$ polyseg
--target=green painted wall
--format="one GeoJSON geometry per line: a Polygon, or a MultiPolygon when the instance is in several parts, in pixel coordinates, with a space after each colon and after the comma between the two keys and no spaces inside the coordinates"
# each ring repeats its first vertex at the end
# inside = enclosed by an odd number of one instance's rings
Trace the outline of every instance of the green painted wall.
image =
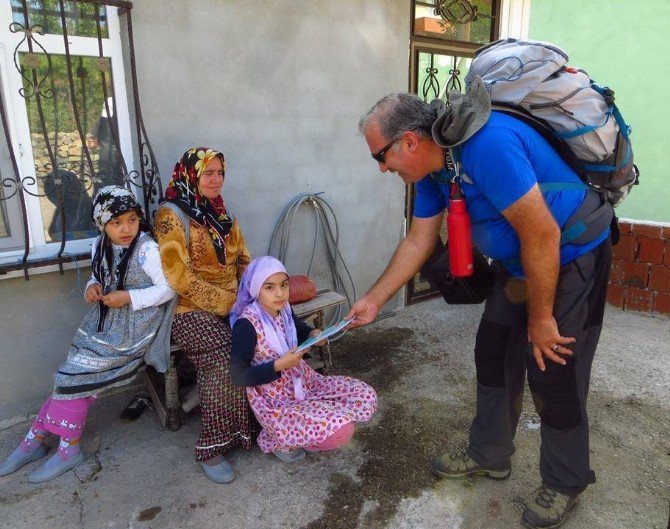
{"type": "Polygon", "coordinates": [[[617,210],[618,216],[641,220],[670,222],[670,26],[670,1],[664,0],[532,0],[530,13],[529,38],[550,41],[567,51],[570,57],[569,65],[584,68],[598,83],[608,85],[616,91],[617,104],[626,120],[632,126],[635,158],[641,173],[640,184],[617,210]]]}

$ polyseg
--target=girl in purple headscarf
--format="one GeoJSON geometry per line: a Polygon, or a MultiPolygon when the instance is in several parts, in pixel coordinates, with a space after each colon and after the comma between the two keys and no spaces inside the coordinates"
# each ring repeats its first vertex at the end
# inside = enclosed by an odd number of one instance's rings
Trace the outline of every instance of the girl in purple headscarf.
{"type": "Polygon", "coordinates": [[[265,256],[253,260],[243,274],[236,302],[230,314],[232,334],[231,373],[233,384],[245,386],[250,405],[263,429],[257,441],[263,453],[273,453],[283,462],[295,462],[304,458],[306,451],[318,451],[338,448],[350,440],[354,431],[354,423],[369,420],[376,409],[377,399],[375,391],[364,382],[346,376],[323,376],[310,367],[302,358],[305,350],[295,353],[298,343],[321,331],[310,327],[295,316],[289,304],[288,274],[282,263],[273,257],[265,256]]]}

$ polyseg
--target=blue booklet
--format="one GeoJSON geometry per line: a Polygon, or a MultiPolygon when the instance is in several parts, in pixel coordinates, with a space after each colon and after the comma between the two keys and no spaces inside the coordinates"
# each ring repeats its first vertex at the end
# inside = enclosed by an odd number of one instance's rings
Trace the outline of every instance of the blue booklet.
{"type": "Polygon", "coordinates": [[[297,347],[296,352],[299,352],[339,332],[343,329],[348,325],[353,322],[355,318],[349,318],[351,319],[339,321],[340,322],[325,329],[319,334],[315,336],[310,337],[297,347]]]}

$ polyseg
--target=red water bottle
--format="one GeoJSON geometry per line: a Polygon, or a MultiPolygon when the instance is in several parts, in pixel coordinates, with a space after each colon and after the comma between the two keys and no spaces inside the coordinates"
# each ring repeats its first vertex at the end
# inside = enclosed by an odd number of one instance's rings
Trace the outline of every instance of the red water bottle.
{"type": "Polygon", "coordinates": [[[473,265],[473,257],[470,219],[466,209],[465,201],[458,183],[452,183],[449,212],[447,218],[448,247],[449,257],[450,272],[453,277],[467,277],[472,275],[474,270],[473,265]]]}

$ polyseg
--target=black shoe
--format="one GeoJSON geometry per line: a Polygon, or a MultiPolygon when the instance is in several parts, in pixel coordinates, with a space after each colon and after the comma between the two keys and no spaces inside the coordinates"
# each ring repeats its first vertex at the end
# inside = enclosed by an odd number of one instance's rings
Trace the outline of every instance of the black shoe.
{"type": "Polygon", "coordinates": [[[124,409],[120,415],[120,420],[131,422],[137,420],[147,408],[154,409],[153,403],[152,403],[148,394],[139,394],[132,399],[128,406],[124,409]]]}

